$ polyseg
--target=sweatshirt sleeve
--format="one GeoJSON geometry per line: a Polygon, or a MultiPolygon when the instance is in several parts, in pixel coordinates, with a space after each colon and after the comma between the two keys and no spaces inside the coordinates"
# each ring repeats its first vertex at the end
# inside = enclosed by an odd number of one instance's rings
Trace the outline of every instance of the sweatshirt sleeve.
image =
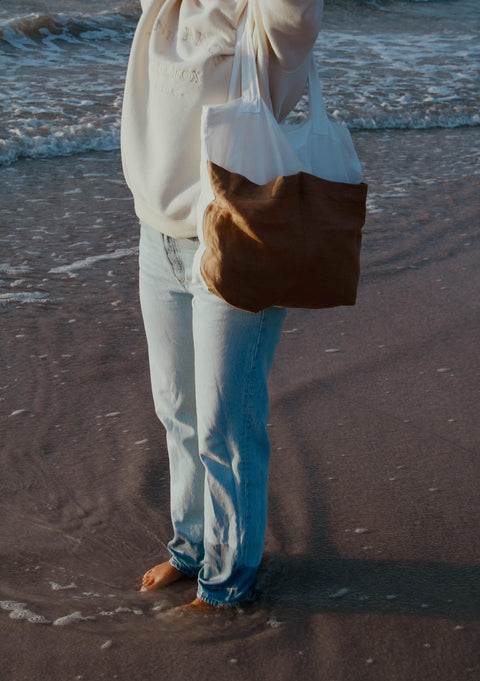
{"type": "Polygon", "coordinates": [[[323,0],[255,0],[255,19],[265,37],[270,55],[270,61],[276,63],[283,71],[292,71],[297,69],[309,54],[317,37],[320,27],[323,11],[323,0]]]}
{"type": "Polygon", "coordinates": [[[323,0],[247,0],[253,4],[254,27],[254,38],[257,50],[257,62],[262,91],[269,93],[273,111],[278,120],[283,119],[295,105],[303,92],[307,79],[311,52],[319,31],[323,12],[323,0]]]}

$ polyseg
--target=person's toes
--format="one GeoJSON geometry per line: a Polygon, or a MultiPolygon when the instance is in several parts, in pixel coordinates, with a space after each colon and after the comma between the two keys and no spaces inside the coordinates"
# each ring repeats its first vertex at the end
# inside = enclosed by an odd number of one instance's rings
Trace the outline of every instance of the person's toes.
{"type": "Polygon", "coordinates": [[[148,590],[149,589],[151,589],[155,584],[155,580],[151,577],[147,577],[143,579],[142,583],[142,587],[148,590]]]}

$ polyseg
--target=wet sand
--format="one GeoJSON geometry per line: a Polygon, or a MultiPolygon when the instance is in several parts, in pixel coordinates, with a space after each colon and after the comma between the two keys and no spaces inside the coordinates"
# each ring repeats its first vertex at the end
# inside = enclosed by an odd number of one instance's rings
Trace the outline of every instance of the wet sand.
{"type": "Polygon", "coordinates": [[[139,594],[135,589],[144,570],[166,555],[163,545],[170,538],[168,471],[163,432],[155,418],[149,389],[146,350],[138,304],[136,261],[137,227],[116,153],[20,163],[0,171],[1,307],[0,641],[2,681],[129,679],[264,679],[332,681],[467,681],[480,677],[479,404],[480,257],[478,171],[473,150],[479,148],[480,131],[467,130],[360,134],[355,137],[371,190],[363,253],[363,276],[355,308],[289,312],[271,376],[271,463],[269,520],[257,602],[235,616],[226,613],[194,619],[166,617],[167,610],[194,597],[195,584],[187,579],[163,593],[139,594]]]}

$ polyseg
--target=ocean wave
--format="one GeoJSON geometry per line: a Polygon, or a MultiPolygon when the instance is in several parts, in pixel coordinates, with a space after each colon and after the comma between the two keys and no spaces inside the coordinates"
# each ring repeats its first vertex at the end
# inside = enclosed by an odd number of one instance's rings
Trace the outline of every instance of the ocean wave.
{"type": "MultiPolygon", "coordinates": [[[[17,129],[16,133],[5,140],[0,140],[0,166],[9,165],[21,159],[36,159],[62,157],[95,151],[117,151],[120,147],[120,119],[114,123],[99,128],[91,123],[67,126],[63,129],[44,136],[30,134],[17,129]]],[[[444,113],[436,116],[387,115],[357,116],[348,121],[344,121],[349,129],[354,132],[392,130],[424,130],[438,128],[450,129],[469,126],[474,127],[480,126],[480,113],[460,116],[444,113]]],[[[306,117],[305,111],[297,111],[289,116],[292,124],[306,117]]],[[[341,119],[337,112],[329,112],[332,119],[341,119]]]]}
{"type": "MultiPolygon", "coordinates": [[[[383,11],[373,16],[367,9],[368,19],[361,28],[350,17],[347,25],[342,18],[333,26],[327,24],[320,33],[315,51],[329,115],[344,122],[352,131],[373,130],[406,130],[479,126],[478,96],[480,43],[474,19],[478,16],[477,0],[462,0],[463,13],[473,18],[468,23],[448,13],[441,0],[428,2],[434,11],[427,11],[438,21],[424,29],[418,18],[418,5],[405,16],[406,1],[386,0],[326,0],[326,5],[378,4],[383,11]],[[444,23],[447,13],[450,23],[444,23]]],[[[125,74],[139,3],[121,4],[119,9],[85,15],[65,9],[65,13],[36,14],[0,21],[0,48],[5,66],[1,75],[6,105],[0,113],[0,165],[7,165],[23,158],[53,158],[89,152],[118,150],[120,145],[120,120],[125,74]]],[[[309,104],[302,98],[291,116],[292,121],[304,118],[309,104]]]]}
{"type": "MultiPolygon", "coordinates": [[[[480,114],[467,115],[463,116],[451,115],[445,113],[437,116],[424,115],[424,117],[412,118],[407,115],[402,117],[376,116],[361,118],[352,121],[348,126],[350,130],[359,132],[361,131],[384,130],[420,130],[437,129],[441,128],[446,129],[450,129],[464,127],[475,127],[480,126],[480,114]]],[[[419,1],[428,1],[426,0],[416,0],[419,1]]]]}
{"type": "Polygon", "coordinates": [[[0,43],[6,43],[14,47],[21,47],[59,39],[71,42],[105,40],[123,38],[129,38],[133,33],[139,14],[124,12],[104,12],[99,14],[90,16],[82,14],[30,14],[9,19],[0,23],[0,43]]]}
{"type": "Polygon", "coordinates": [[[66,126],[63,130],[57,130],[49,135],[33,135],[18,129],[6,139],[0,139],[0,166],[10,164],[21,159],[29,158],[33,159],[63,157],[93,151],[109,151],[118,150],[120,146],[120,120],[118,123],[102,128],[98,128],[91,123],[66,126]]]}
{"type": "Polygon", "coordinates": [[[347,8],[351,6],[360,8],[364,7],[370,9],[386,9],[390,6],[397,4],[416,3],[432,3],[447,2],[450,0],[324,0],[324,5],[327,10],[330,7],[347,8]]]}
{"type": "MultiPolygon", "coordinates": [[[[140,9],[130,7],[112,12],[108,10],[97,14],[89,15],[82,13],[32,13],[0,21],[0,43],[7,43],[14,47],[20,47],[26,44],[36,44],[53,40],[65,40],[69,42],[103,40],[128,37],[132,35],[140,15],[140,9]]],[[[384,9],[391,5],[398,4],[400,0],[325,0],[325,7],[350,7],[354,6],[372,9],[384,9]]],[[[423,3],[441,2],[443,0],[402,0],[402,2],[423,3]]]]}

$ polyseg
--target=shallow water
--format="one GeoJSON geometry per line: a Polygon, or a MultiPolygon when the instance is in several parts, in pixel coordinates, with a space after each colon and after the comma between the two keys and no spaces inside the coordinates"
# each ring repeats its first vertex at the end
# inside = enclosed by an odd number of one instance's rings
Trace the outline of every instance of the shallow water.
{"type": "Polygon", "coordinates": [[[478,414],[478,299],[475,276],[478,271],[478,129],[354,132],[371,189],[358,305],[352,309],[292,312],[287,320],[271,380],[272,410],[270,426],[272,449],[269,522],[257,602],[237,614],[222,612],[212,618],[171,618],[167,612],[195,597],[195,583],[180,583],[166,593],[139,594],[142,571],[166,557],[163,543],[170,539],[168,467],[164,436],[152,408],[145,343],[138,301],[137,258],[138,229],[116,151],[16,162],[1,170],[0,247],[1,251],[0,480],[0,627],[5,678],[39,681],[169,678],[178,681],[194,674],[194,679],[296,679],[357,681],[356,672],[366,670],[374,680],[435,681],[443,676],[469,679],[478,673],[478,546],[473,519],[478,516],[478,414]]]}
{"type": "MultiPolygon", "coordinates": [[[[344,4],[327,3],[324,25],[319,35],[315,51],[329,112],[354,130],[383,129],[428,129],[438,127],[479,126],[478,106],[480,91],[480,6],[476,0],[438,0],[424,3],[344,4]]],[[[93,150],[118,149],[123,86],[130,45],[138,16],[138,3],[125,2],[66,4],[23,2],[21,15],[17,4],[7,0],[0,9],[0,87],[5,105],[0,117],[0,165],[25,157],[55,157],[93,150]]],[[[292,117],[304,116],[308,105],[302,99],[292,117]]]]}
{"type": "MultiPolygon", "coordinates": [[[[97,276],[116,290],[118,271],[128,268],[134,277],[138,250],[136,220],[134,216],[131,197],[125,185],[118,152],[100,152],[63,159],[56,165],[54,160],[20,162],[3,168],[0,177],[0,189],[3,198],[0,207],[0,304],[61,305],[70,287],[76,285],[75,280],[97,276]]],[[[353,133],[360,157],[365,159],[364,170],[369,189],[362,253],[362,279],[391,274],[405,268],[419,268],[431,260],[440,260],[478,241],[478,197],[473,188],[469,205],[458,205],[457,185],[476,181],[480,174],[480,146],[477,142],[478,128],[460,128],[452,130],[413,131],[407,132],[393,131],[353,133]],[[455,230],[456,211],[471,212],[471,221],[466,230],[455,230]],[[422,195],[430,206],[431,194],[439,194],[434,206],[435,214],[421,207],[422,195]]]]}
{"type": "MultiPolygon", "coordinates": [[[[477,100],[478,2],[395,4],[345,11],[345,5],[328,9],[318,51],[330,112],[338,109],[351,126],[370,187],[362,257],[362,284],[371,294],[366,308],[361,287],[359,308],[324,313],[295,312],[284,329],[273,386],[271,435],[274,451],[266,560],[261,569],[259,602],[234,617],[225,612],[208,621],[168,620],[166,611],[194,597],[195,584],[182,582],[167,594],[138,594],[137,587],[143,570],[165,555],[163,541],[169,541],[168,468],[163,433],[153,414],[137,288],[137,226],[117,151],[120,102],[125,62],[137,11],[133,5],[111,3],[104,19],[93,18],[94,35],[74,29],[31,37],[22,32],[1,48],[11,70],[0,74],[12,97],[1,118],[6,164],[0,170],[0,313],[2,328],[0,394],[2,449],[0,484],[1,548],[0,629],[13,640],[11,650],[26,651],[12,663],[15,670],[27,668],[37,639],[44,643],[45,669],[55,668],[52,678],[157,678],[160,669],[174,679],[192,675],[193,660],[204,662],[197,678],[258,679],[314,678],[351,680],[352,669],[378,680],[439,678],[448,664],[461,679],[475,675],[478,574],[472,507],[478,429],[471,410],[477,399],[478,353],[467,334],[475,335],[477,297],[456,289],[449,263],[458,258],[464,268],[478,250],[479,129],[474,104],[477,100]],[[396,330],[420,301],[426,302],[414,318],[408,343],[396,345],[396,330]],[[443,296],[461,315],[429,327],[444,314],[443,296]],[[395,276],[408,287],[391,293],[395,276]],[[92,656],[90,675],[83,671],[92,656]],[[404,279],[411,269],[418,278],[404,279]]],[[[78,12],[78,3],[22,3],[41,16],[48,9],[71,17],[78,12]]],[[[82,12],[94,18],[106,5],[82,0],[82,12]]],[[[0,3],[4,26],[18,4],[0,3]]],[[[35,672],[22,678],[47,678],[35,672]]]]}

